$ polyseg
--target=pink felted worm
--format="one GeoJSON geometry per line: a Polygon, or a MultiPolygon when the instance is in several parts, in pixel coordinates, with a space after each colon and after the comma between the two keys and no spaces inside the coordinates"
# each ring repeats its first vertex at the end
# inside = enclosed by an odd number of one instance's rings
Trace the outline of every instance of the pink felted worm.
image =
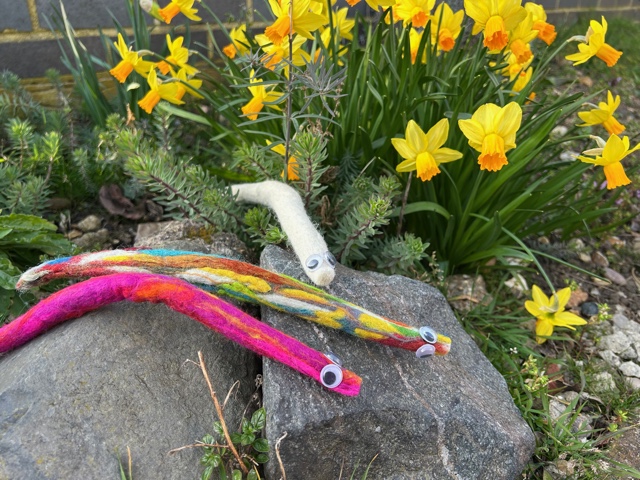
{"type": "Polygon", "coordinates": [[[21,316],[0,328],[0,354],[18,347],[65,320],[76,318],[109,304],[121,301],[164,303],[170,308],[196,320],[213,330],[257,353],[282,363],[314,379],[336,392],[352,397],[359,393],[361,380],[355,373],[337,366],[330,358],[295,339],[257,320],[230,304],[177,278],[160,275],[137,273],[122,273],[93,278],[70,286],[43,300],[21,316]]]}

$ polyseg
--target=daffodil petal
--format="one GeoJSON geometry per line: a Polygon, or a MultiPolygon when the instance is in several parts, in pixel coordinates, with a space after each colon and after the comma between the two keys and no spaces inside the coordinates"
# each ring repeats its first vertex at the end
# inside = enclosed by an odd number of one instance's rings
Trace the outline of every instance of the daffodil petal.
{"type": "Polygon", "coordinates": [[[405,173],[410,172],[416,170],[416,160],[414,159],[407,159],[396,166],[396,171],[405,173]]]}
{"type": "Polygon", "coordinates": [[[461,152],[448,148],[440,148],[433,152],[433,156],[437,163],[446,163],[454,161],[459,159],[463,157],[463,154],[461,152]]]}
{"type": "Polygon", "coordinates": [[[410,120],[407,125],[405,134],[406,140],[411,147],[417,152],[421,152],[425,151],[427,147],[425,135],[423,131],[414,120],[410,120]]]}
{"type": "Polygon", "coordinates": [[[587,321],[577,315],[570,312],[561,312],[555,315],[554,314],[553,324],[556,326],[560,326],[569,328],[573,325],[583,325],[587,324],[587,321]]]}
{"type": "Polygon", "coordinates": [[[538,318],[536,325],[536,333],[537,337],[536,339],[538,344],[544,343],[547,339],[542,337],[550,337],[553,333],[553,325],[545,318],[538,318]]]}
{"type": "Polygon", "coordinates": [[[412,160],[415,164],[415,159],[417,154],[411,147],[405,139],[397,138],[392,138],[391,140],[392,144],[403,159],[412,160]]]}
{"type": "Polygon", "coordinates": [[[528,299],[525,303],[525,309],[533,316],[537,318],[542,316],[546,313],[542,311],[538,305],[538,304],[533,301],[529,300],[528,299]]]}
{"type": "Polygon", "coordinates": [[[535,303],[541,307],[548,307],[550,304],[550,300],[537,285],[533,285],[532,290],[532,298],[535,303]]]}
{"type": "Polygon", "coordinates": [[[431,151],[438,149],[445,143],[448,137],[449,129],[449,122],[447,118],[444,118],[437,123],[427,132],[426,137],[428,145],[428,149],[431,151]]]}
{"type": "Polygon", "coordinates": [[[558,301],[558,311],[560,311],[564,310],[571,296],[571,290],[568,286],[556,292],[556,296],[558,301]]]}
{"type": "Polygon", "coordinates": [[[465,136],[469,141],[470,145],[477,150],[481,147],[483,140],[485,136],[485,132],[483,126],[477,121],[473,119],[468,119],[466,120],[459,120],[458,125],[460,129],[465,136]]]}

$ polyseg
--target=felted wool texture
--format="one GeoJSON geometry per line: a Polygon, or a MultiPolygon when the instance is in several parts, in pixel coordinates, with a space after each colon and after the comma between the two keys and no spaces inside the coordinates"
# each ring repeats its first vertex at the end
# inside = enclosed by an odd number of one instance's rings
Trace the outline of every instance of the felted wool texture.
{"type": "Polygon", "coordinates": [[[265,182],[232,185],[232,193],[237,196],[237,201],[263,205],[274,211],[294,250],[306,274],[316,285],[323,286],[329,285],[335,276],[335,268],[325,260],[325,255],[328,251],[328,247],[322,236],[313,225],[306,212],[300,195],[291,187],[283,182],[275,181],[263,181],[265,182]],[[320,266],[313,270],[309,269],[306,264],[308,258],[316,254],[323,260],[320,266]]]}
{"type": "MultiPolygon", "coordinates": [[[[328,357],[293,338],[257,320],[230,304],[180,279],[161,275],[128,272],[96,277],[68,287],[43,300],[21,316],[0,328],[0,354],[20,346],[58,324],[115,302],[122,301],[164,303],[170,308],[186,315],[258,354],[282,363],[320,382],[321,369],[333,363],[328,357]]],[[[332,390],[347,396],[356,396],[359,392],[362,379],[350,371],[342,368],[343,382],[332,390]]]]}
{"type": "MultiPolygon", "coordinates": [[[[420,335],[419,329],[376,314],[321,290],[287,276],[274,273],[251,264],[215,255],[209,255],[192,252],[156,249],[127,249],[91,253],[49,261],[27,271],[19,279],[17,286],[21,290],[59,278],[80,278],[124,272],[154,273],[176,276],[219,294],[229,296],[236,299],[264,305],[332,328],[339,329],[356,336],[395,347],[415,351],[426,343],[420,335]]],[[[452,341],[444,335],[439,334],[435,346],[437,356],[447,354],[452,341]]]]}

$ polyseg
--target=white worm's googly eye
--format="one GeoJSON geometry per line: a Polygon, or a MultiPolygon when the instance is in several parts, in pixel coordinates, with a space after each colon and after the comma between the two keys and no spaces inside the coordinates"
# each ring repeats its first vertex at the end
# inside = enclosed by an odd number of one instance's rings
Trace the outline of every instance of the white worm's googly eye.
{"type": "Polygon", "coordinates": [[[342,369],[338,365],[334,364],[329,364],[324,367],[321,371],[320,376],[321,383],[326,387],[330,389],[336,388],[342,383],[343,377],[342,369]]]}
{"type": "Polygon", "coordinates": [[[325,355],[329,360],[335,364],[340,367],[342,366],[342,363],[339,357],[332,352],[330,351],[329,351],[325,353],[325,355]]]}
{"type": "Polygon", "coordinates": [[[327,261],[331,267],[335,267],[336,263],[337,263],[336,259],[332,253],[330,252],[326,252],[325,255],[325,257],[327,261]]]}
{"type": "Polygon", "coordinates": [[[437,333],[432,328],[425,326],[421,327],[420,326],[419,332],[421,337],[427,342],[431,344],[436,343],[437,339],[437,333]]]}
{"type": "Polygon", "coordinates": [[[306,261],[306,267],[310,270],[314,270],[318,268],[321,264],[323,260],[321,256],[317,254],[316,254],[309,256],[306,261]]]}
{"type": "Polygon", "coordinates": [[[416,357],[419,358],[423,358],[430,357],[435,355],[435,347],[431,344],[426,344],[422,346],[416,351],[416,357]]]}

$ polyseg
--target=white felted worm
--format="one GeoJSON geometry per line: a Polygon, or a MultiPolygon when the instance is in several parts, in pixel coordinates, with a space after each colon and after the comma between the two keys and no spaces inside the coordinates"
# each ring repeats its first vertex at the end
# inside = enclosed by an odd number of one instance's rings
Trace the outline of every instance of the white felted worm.
{"type": "Polygon", "coordinates": [[[301,197],[293,188],[283,182],[275,181],[263,181],[265,182],[232,185],[232,193],[237,196],[237,201],[263,205],[274,211],[282,228],[286,233],[295,253],[299,259],[307,276],[317,285],[326,286],[334,279],[336,260],[330,252],[324,239],[316,229],[305,211],[301,197]]]}

